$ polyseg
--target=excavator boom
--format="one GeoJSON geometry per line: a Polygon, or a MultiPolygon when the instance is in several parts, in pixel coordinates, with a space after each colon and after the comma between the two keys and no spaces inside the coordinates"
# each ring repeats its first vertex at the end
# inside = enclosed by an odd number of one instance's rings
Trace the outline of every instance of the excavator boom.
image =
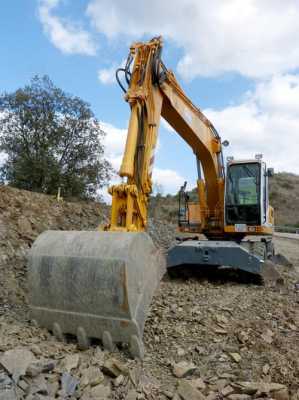
{"type": "Polygon", "coordinates": [[[224,168],[220,137],[212,124],[184,93],[175,78],[174,74],[165,67],[161,59],[162,42],[161,38],[155,38],[147,43],[136,43],[131,47],[125,68],[120,70],[124,72],[129,85],[127,90],[122,86],[125,91],[125,98],[131,109],[131,114],[125,150],[119,174],[127,179],[126,184],[116,185],[111,188],[112,200],[111,224],[106,229],[113,230],[136,231],[145,230],[147,223],[148,200],[152,189],[152,170],[160,120],[162,116],[186,142],[191,148],[202,166],[205,179],[198,179],[199,201],[201,205],[200,215],[202,230],[223,231],[224,168]],[[129,68],[133,63],[132,72],[129,68]]]}

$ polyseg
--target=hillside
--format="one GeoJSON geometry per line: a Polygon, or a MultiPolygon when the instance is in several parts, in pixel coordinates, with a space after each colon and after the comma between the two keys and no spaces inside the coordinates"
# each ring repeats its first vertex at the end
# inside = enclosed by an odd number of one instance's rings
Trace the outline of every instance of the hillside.
{"type": "MultiPolygon", "coordinates": [[[[295,226],[299,227],[299,175],[288,173],[277,173],[269,180],[270,202],[275,210],[275,225],[291,226],[295,226]]],[[[176,223],[177,219],[178,205],[178,195],[172,196],[171,195],[163,196],[158,195],[151,198],[151,213],[158,218],[176,223]]],[[[197,194],[194,188],[189,194],[192,201],[196,201],[197,194]]]]}
{"type": "Polygon", "coordinates": [[[275,224],[278,225],[295,226],[299,227],[299,175],[288,173],[276,173],[270,181],[270,201],[272,205],[275,209],[275,224]]]}
{"type": "Polygon", "coordinates": [[[26,251],[29,249],[34,239],[42,232],[47,229],[60,230],[84,230],[95,229],[99,224],[107,221],[107,217],[108,207],[92,202],[73,203],[62,201],[58,202],[55,197],[16,189],[8,186],[0,186],[0,247],[1,251],[0,260],[0,303],[4,304],[8,303],[23,304],[26,298],[24,294],[25,289],[24,278],[25,269],[24,268],[26,251]]]}

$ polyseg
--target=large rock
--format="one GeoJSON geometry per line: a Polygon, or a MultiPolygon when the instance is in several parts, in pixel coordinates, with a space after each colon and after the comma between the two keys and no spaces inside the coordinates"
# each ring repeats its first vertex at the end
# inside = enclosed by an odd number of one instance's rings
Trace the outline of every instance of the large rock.
{"type": "Polygon", "coordinates": [[[0,363],[9,374],[12,375],[14,381],[18,383],[20,376],[24,376],[28,367],[36,359],[31,351],[23,347],[19,347],[11,350],[6,351],[0,358],[0,363]]]}
{"type": "Polygon", "coordinates": [[[81,374],[81,376],[80,385],[84,387],[89,385],[91,386],[95,386],[103,382],[104,380],[104,376],[100,369],[97,367],[91,367],[84,369],[81,374]]]}
{"type": "Polygon", "coordinates": [[[196,370],[196,365],[191,362],[186,361],[182,361],[173,365],[173,375],[179,378],[183,378],[194,373],[196,370]]]}
{"type": "Polygon", "coordinates": [[[79,384],[79,380],[70,374],[68,373],[63,373],[62,377],[61,378],[61,389],[62,395],[66,396],[70,396],[74,394],[76,389],[79,384]]]}
{"type": "Polygon", "coordinates": [[[31,377],[35,377],[36,376],[43,372],[46,373],[52,371],[55,367],[55,362],[52,360],[37,360],[39,361],[35,361],[28,366],[26,370],[26,375],[31,377]]]}
{"type": "Polygon", "coordinates": [[[72,369],[76,369],[78,367],[79,361],[79,354],[68,354],[63,360],[61,364],[61,369],[64,371],[71,372],[72,369]]]}
{"type": "Polygon", "coordinates": [[[275,399],[280,400],[288,400],[289,396],[287,386],[277,383],[257,382],[237,382],[231,385],[244,394],[253,395],[257,394],[260,396],[270,396],[275,399]]]}
{"type": "Polygon", "coordinates": [[[118,360],[114,358],[110,358],[106,360],[102,368],[103,372],[107,375],[111,377],[115,378],[120,375],[128,375],[128,371],[129,372],[126,366],[118,360]]]}
{"type": "Polygon", "coordinates": [[[88,388],[84,391],[83,395],[81,398],[81,400],[108,400],[111,393],[111,391],[110,386],[106,386],[102,384],[95,386],[94,387],[90,389],[88,388]]]}
{"type": "Polygon", "coordinates": [[[190,382],[186,380],[181,380],[179,383],[177,391],[180,396],[183,400],[205,400],[205,396],[198,390],[194,388],[190,382]]]}
{"type": "Polygon", "coordinates": [[[7,389],[1,390],[0,388],[0,400],[18,400],[18,398],[14,389],[10,388],[11,389],[7,389]]]}

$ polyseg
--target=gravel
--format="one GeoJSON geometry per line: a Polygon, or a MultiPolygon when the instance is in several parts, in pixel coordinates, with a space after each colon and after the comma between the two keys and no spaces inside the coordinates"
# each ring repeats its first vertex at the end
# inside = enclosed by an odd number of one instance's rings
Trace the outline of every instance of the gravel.
{"type": "MultiPolygon", "coordinates": [[[[0,238],[0,399],[25,399],[29,400],[64,399],[136,399],[213,400],[248,400],[262,397],[280,400],[299,400],[299,291],[295,289],[299,278],[299,247],[296,241],[285,238],[275,238],[276,249],[288,258],[294,266],[279,266],[285,284],[270,287],[244,281],[233,275],[214,272],[205,275],[171,279],[166,275],[155,295],[146,323],[144,337],[146,353],[143,362],[130,359],[125,348],[120,347],[113,353],[106,352],[99,343],[84,351],[78,349],[76,342],[57,342],[49,332],[31,325],[28,316],[25,254],[35,237],[45,229],[94,229],[98,224],[107,222],[108,207],[93,203],[77,203],[57,202],[54,198],[1,186],[0,193],[1,225],[0,238]]],[[[173,242],[176,233],[174,226],[159,220],[150,220],[149,232],[156,244],[166,250],[173,242]]]]}

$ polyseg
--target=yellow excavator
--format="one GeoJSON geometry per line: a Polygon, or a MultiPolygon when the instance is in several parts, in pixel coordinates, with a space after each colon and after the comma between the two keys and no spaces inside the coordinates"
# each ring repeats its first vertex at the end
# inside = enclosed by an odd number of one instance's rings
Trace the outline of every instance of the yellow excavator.
{"type": "Polygon", "coordinates": [[[118,342],[127,345],[133,356],[142,358],[144,350],[142,340],[145,319],[154,293],[167,267],[170,271],[177,266],[190,265],[197,269],[212,266],[224,266],[246,271],[256,275],[262,275],[268,258],[272,256],[273,209],[268,203],[268,178],[274,172],[267,168],[260,155],[248,160],[229,159],[225,168],[223,158],[221,138],[210,121],[187,97],[171,71],[166,68],[161,59],[162,39],[158,37],[144,43],[135,43],[131,46],[125,67],[117,70],[116,77],[131,111],[125,149],[119,174],[123,181],[109,189],[112,199],[110,223],[100,231],[46,231],[36,239],[29,254],[29,285],[31,318],[35,323],[52,331],[57,338],[63,340],[67,334],[75,335],[81,348],[88,347],[91,339],[96,338],[101,340],[105,348],[113,350],[118,342]],[[190,203],[184,185],[179,192],[179,230],[183,233],[181,239],[168,251],[167,258],[156,248],[146,230],[148,223],[148,207],[152,186],[152,171],[160,121],[162,116],[193,150],[196,161],[198,174],[197,187],[197,202],[190,203]],[[204,234],[204,240],[199,239],[204,234]]]}

